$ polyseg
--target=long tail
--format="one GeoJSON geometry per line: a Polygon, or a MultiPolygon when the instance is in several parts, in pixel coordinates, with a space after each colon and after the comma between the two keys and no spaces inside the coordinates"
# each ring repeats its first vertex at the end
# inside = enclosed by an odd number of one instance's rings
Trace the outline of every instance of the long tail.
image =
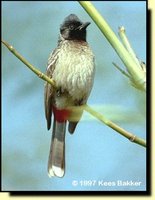
{"type": "Polygon", "coordinates": [[[51,178],[51,176],[63,177],[65,172],[65,136],[66,126],[66,122],[59,122],[54,119],[53,127],[53,131],[52,136],[50,150],[48,164],[48,174],[51,178]]]}

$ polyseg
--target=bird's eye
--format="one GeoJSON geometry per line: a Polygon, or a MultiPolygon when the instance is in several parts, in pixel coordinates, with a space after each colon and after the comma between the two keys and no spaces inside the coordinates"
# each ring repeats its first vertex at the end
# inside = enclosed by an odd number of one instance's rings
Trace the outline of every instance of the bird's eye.
{"type": "Polygon", "coordinates": [[[74,28],[74,25],[70,25],[69,28],[71,30],[75,29],[74,28]]]}

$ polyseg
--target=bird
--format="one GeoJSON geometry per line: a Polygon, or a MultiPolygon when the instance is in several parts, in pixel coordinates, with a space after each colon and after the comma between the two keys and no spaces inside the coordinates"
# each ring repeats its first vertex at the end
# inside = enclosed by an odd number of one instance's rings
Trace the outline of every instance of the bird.
{"type": "Polygon", "coordinates": [[[53,79],[56,84],[56,89],[50,84],[46,82],[45,87],[44,94],[45,114],[47,122],[47,129],[49,130],[51,128],[51,124],[53,121],[53,126],[49,156],[48,161],[48,173],[49,177],[63,177],[65,173],[65,142],[66,126],[68,123],[68,130],[72,135],[83,113],[83,110],[75,111],[72,107],[78,108],[80,106],[85,105],[92,89],[94,80],[95,70],[95,57],[89,45],[86,40],[86,30],[90,23],[91,22],[82,22],[75,14],[71,14],[65,18],[63,22],[60,26],[60,33],[58,39],[57,47],[51,53],[48,60],[46,73],[48,77],[53,79]]]}

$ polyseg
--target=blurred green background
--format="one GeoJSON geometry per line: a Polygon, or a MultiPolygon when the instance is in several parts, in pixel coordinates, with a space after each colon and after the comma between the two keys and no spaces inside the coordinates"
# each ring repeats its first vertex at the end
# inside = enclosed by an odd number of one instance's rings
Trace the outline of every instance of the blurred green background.
{"type": "MultiPolygon", "coordinates": [[[[118,190],[146,190],[146,150],[141,146],[131,143],[126,139],[85,112],[83,117],[76,130],[75,135],[66,134],[66,173],[64,179],[56,178],[49,178],[47,174],[47,163],[51,136],[51,132],[46,130],[46,123],[44,113],[44,82],[37,77],[2,45],[2,189],[5,191],[38,191],[91,190],[105,191],[118,190]],[[141,181],[140,186],[133,186],[129,187],[125,186],[99,186],[97,181],[119,181],[141,181]],[[93,179],[97,183],[93,186],[83,186],[80,181],[88,181],[93,179]]],[[[116,63],[123,67],[123,64],[110,45],[97,28],[95,24],[79,4],[75,1],[67,2],[34,2],[24,1],[12,2],[2,1],[2,38],[11,44],[29,61],[43,72],[45,72],[48,57],[51,51],[56,47],[59,32],[59,28],[65,17],[72,13],[76,14],[82,21],[90,21],[92,25],[88,26],[87,39],[95,55],[96,65],[96,72],[94,85],[88,103],[108,118],[112,120],[127,130],[134,133],[138,136],[144,138],[146,133],[145,110],[145,94],[135,89],[130,85],[128,80],[117,70],[113,67],[112,62],[116,63]]],[[[123,25],[126,29],[127,35],[132,46],[140,59],[146,61],[146,2],[123,1],[113,2],[104,1],[102,2],[92,2],[95,6],[104,17],[113,29],[116,34],[119,26],[123,25]]]]}

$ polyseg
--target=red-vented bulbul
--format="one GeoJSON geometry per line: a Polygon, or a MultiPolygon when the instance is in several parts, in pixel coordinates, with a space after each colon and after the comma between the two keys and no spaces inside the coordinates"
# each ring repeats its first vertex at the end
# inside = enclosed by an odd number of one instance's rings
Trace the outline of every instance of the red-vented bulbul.
{"type": "Polygon", "coordinates": [[[60,27],[60,34],[57,47],[50,55],[48,62],[47,71],[47,75],[55,81],[57,87],[57,91],[48,83],[46,83],[45,88],[45,111],[47,122],[47,127],[49,131],[51,124],[51,120],[52,112],[54,118],[53,123],[53,127],[52,138],[49,156],[48,165],[48,173],[50,177],[53,176],[63,177],[65,170],[65,139],[66,123],[68,120],[69,124],[68,129],[70,133],[73,133],[77,124],[81,117],[82,111],[79,114],[70,109],[71,106],[77,106],[86,104],[89,95],[92,88],[94,77],[94,56],[91,49],[86,41],[86,29],[90,22],[82,23],[77,16],[71,13],[68,17],[66,17],[63,23],[60,27]],[[71,116],[75,116],[75,122],[71,116]]]}

